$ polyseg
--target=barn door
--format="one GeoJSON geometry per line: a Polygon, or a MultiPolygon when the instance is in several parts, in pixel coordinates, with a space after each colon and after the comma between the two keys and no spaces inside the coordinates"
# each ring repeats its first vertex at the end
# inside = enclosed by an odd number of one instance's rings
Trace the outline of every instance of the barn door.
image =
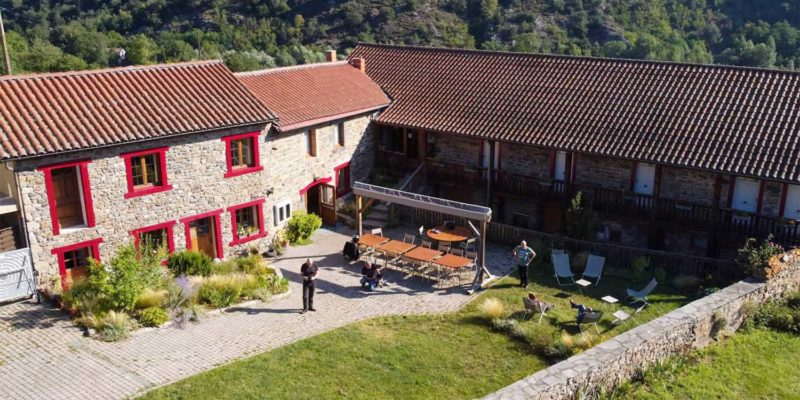
{"type": "Polygon", "coordinates": [[[322,219],[324,224],[331,225],[335,225],[337,220],[336,205],[336,187],[327,183],[319,185],[320,191],[320,196],[319,200],[320,208],[320,216],[322,219]]]}

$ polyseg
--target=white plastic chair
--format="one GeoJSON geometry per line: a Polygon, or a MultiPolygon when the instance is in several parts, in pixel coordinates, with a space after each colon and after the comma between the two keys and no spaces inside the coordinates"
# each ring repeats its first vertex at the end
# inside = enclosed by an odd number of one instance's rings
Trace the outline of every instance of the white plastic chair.
{"type": "Polygon", "coordinates": [[[569,257],[565,253],[560,255],[553,255],[552,260],[554,268],[554,275],[556,278],[559,285],[565,285],[560,282],[560,279],[568,279],[572,282],[567,284],[575,284],[574,275],[571,271],[569,263],[569,257]]]}

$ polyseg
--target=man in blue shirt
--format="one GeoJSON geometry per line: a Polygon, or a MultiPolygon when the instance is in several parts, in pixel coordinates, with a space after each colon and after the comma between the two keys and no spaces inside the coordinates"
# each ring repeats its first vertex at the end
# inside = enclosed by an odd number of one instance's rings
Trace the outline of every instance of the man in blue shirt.
{"type": "Polygon", "coordinates": [[[512,254],[518,267],[521,287],[525,287],[528,285],[527,270],[529,265],[536,256],[535,250],[527,246],[526,241],[523,240],[513,251],[512,254]]]}

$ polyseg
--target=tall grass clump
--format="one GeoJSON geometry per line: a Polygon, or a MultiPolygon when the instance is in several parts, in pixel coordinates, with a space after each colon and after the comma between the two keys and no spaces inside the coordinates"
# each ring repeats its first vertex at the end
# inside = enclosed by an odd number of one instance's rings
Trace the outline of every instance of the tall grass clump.
{"type": "Polygon", "coordinates": [[[482,316],[488,320],[491,321],[502,318],[505,314],[505,309],[504,305],[502,301],[496,298],[486,298],[478,307],[478,308],[482,316]]]}

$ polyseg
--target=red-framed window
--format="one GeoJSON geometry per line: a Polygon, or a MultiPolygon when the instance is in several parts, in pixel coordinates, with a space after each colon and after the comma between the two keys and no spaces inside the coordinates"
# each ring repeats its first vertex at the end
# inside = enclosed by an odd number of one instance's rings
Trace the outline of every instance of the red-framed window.
{"type": "Polygon", "coordinates": [[[252,132],[248,133],[234,135],[223,137],[222,140],[225,144],[227,172],[223,175],[227,178],[260,171],[264,169],[260,164],[259,151],[259,138],[260,132],[252,132]]]}
{"type": "Polygon", "coordinates": [[[217,209],[212,211],[207,212],[180,219],[180,222],[184,224],[184,230],[187,250],[203,251],[203,248],[195,248],[192,243],[193,233],[193,226],[194,224],[195,235],[203,235],[210,240],[213,238],[213,246],[209,246],[216,253],[214,258],[222,258],[224,254],[222,244],[221,226],[220,217],[224,209],[217,209]],[[206,220],[211,219],[211,221],[206,220]]]}
{"type": "Polygon", "coordinates": [[[83,226],[90,227],[96,226],[88,171],[88,165],[92,160],[80,160],[42,166],[37,169],[44,173],[45,186],[52,226],[53,235],[59,235],[62,228],[83,226]]]}
{"type": "Polygon", "coordinates": [[[228,245],[233,246],[251,241],[263,237],[267,236],[263,215],[263,205],[266,199],[261,199],[229,207],[227,210],[231,216],[231,223],[233,236],[233,240],[228,245]]]}
{"type": "Polygon", "coordinates": [[[102,238],[95,239],[61,247],[52,249],[51,254],[56,255],[58,261],[59,271],[61,278],[62,289],[66,290],[74,279],[85,275],[85,270],[89,265],[91,259],[100,260],[99,244],[103,242],[102,238]]]}
{"type": "Polygon", "coordinates": [[[168,184],[166,154],[168,147],[156,148],[120,154],[120,157],[124,159],[126,170],[127,188],[127,192],[123,197],[127,199],[144,195],[171,190],[172,186],[168,184]]]}
{"type": "Polygon", "coordinates": [[[139,250],[140,244],[144,243],[149,244],[154,247],[160,247],[164,246],[171,255],[174,251],[173,227],[177,223],[174,220],[158,224],[140,228],[130,231],[131,236],[133,236],[136,249],[139,250]]]}
{"type": "Polygon", "coordinates": [[[352,191],[351,185],[350,174],[350,161],[334,167],[336,181],[335,182],[337,197],[340,197],[352,191]]]}

